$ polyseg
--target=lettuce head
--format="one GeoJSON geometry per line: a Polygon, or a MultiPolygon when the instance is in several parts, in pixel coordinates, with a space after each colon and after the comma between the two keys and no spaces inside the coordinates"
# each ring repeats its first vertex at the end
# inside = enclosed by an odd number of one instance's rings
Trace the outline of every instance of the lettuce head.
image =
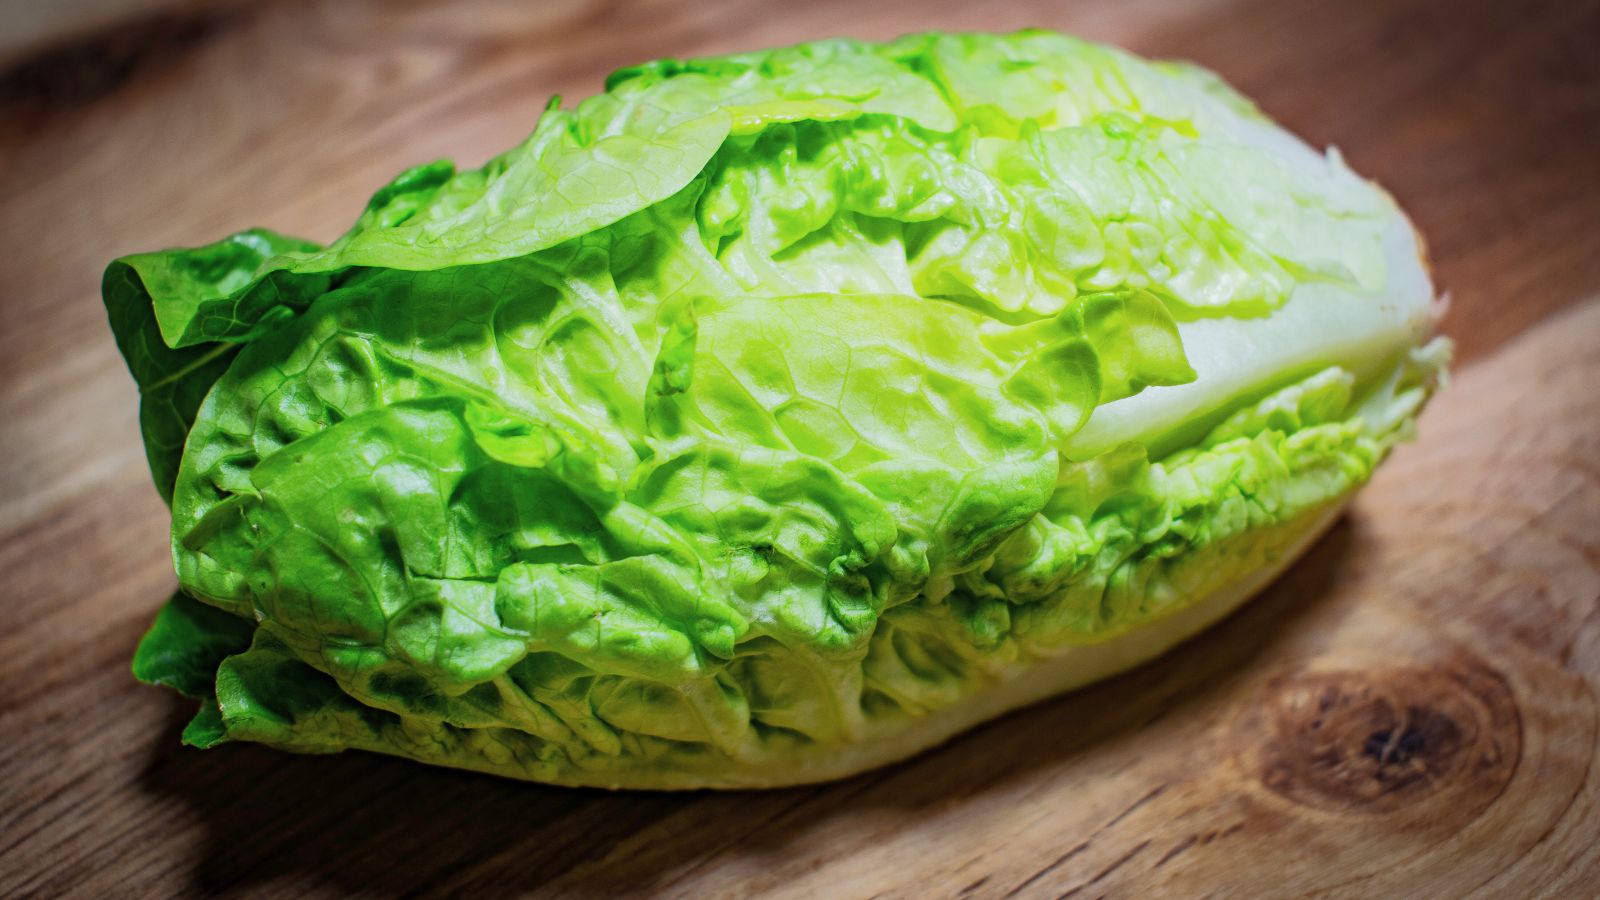
{"type": "Polygon", "coordinates": [[[307,753],[356,748],[550,783],[653,788],[767,786],[834,778],[903,757],[1000,712],[1139,663],[1215,621],[1278,573],[1325,527],[1411,425],[1442,372],[1448,347],[1427,341],[1433,295],[1418,239],[1388,195],[1279,128],[1213,75],[1039,30],[1005,36],[922,34],[880,44],[841,39],[711,59],[663,60],[615,72],[602,93],[567,109],[553,101],[527,141],[473,170],[438,161],[400,173],[330,245],[252,229],[202,247],[132,255],[111,263],[102,286],[115,336],[142,393],[141,427],[156,486],[170,504],[178,589],[139,647],[134,672],[200,700],[186,742],[255,741],[307,753]]]}

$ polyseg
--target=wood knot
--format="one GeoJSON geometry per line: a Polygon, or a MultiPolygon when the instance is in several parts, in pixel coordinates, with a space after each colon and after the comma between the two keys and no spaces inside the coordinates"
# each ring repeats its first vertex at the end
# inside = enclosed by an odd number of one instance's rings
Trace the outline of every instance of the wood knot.
{"type": "Polygon", "coordinates": [[[1521,748],[1520,720],[1512,694],[1504,679],[1478,660],[1461,660],[1439,667],[1295,674],[1269,683],[1260,701],[1240,718],[1236,732],[1241,760],[1268,790],[1295,803],[1331,811],[1391,813],[1449,796],[1451,804],[1463,801],[1463,792],[1490,801],[1512,777],[1521,748]]]}

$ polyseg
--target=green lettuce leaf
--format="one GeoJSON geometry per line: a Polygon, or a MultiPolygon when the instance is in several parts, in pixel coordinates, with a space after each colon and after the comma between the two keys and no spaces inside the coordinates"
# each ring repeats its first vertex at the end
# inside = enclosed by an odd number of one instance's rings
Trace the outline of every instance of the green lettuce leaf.
{"type": "MultiPolygon", "coordinates": [[[[1405,436],[1445,364],[1444,349],[1419,350],[1432,295],[1408,225],[1384,193],[1276,128],[1211,74],[1033,30],[1013,35],[915,35],[882,45],[844,40],[710,59],[661,61],[616,72],[602,94],[565,109],[553,102],[527,141],[475,170],[425,163],[379,189],[350,230],[325,247],[254,230],[205,247],[126,257],[107,269],[104,294],[116,337],[143,394],[142,423],[153,475],[172,508],[172,551],[181,588],[140,646],[135,673],[203,700],[185,741],[252,740],[315,753],[355,747],[526,778],[608,785],[768,784],[846,770],[864,747],[933,741],[953,710],[999,710],[988,697],[1053,663],[1153,634],[1284,563],[1405,436]]],[[[1117,649],[1100,674],[1149,654],[1117,649]]]]}
{"type": "Polygon", "coordinates": [[[178,591],[160,611],[138,647],[133,662],[133,673],[140,680],[173,688],[189,697],[202,698],[212,696],[216,670],[223,659],[249,646],[255,624],[197,601],[178,591]]]}
{"type": "Polygon", "coordinates": [[[102,291],[114,335],[141,393],[141,426],[152,474],[163,497],[169,501],[184,443],[201,401],[243,343],[304,307],[327,283],[327,278],[287,279],[262,270],[281,253],[317,249],[314,244],[255,228],[199,248],[132,255],[114,261],[104,273],[102,291]]]}

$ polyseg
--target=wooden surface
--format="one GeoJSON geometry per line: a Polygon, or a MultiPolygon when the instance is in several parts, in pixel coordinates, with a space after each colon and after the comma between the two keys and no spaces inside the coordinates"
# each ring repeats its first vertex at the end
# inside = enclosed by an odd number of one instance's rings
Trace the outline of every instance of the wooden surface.
{"type": "Polygon", "coordinates": [[[1312,2],[926,3],[917,6],[739,2],[357,3],[266,2],[148,21],[0,75],[0,735],[0,893],[96,896],[237,893],[301,896],[547,892],[554,895],[1029,896],[1596,896],[1600,883],[1600,300],[1600,198],[1600,9],[1594,4],[1312,2]],[[138,443],[134,392],[109,337],[95,290],[103,263],[121,252],[202,241],[251,224],[326,240],[351,220],[371,190],[401,167],[445,154],[472,165],[522,137],[550,93],[588,94],[610,68],[654,56],[714,52],[840,33],[878,38],[921,27],[1006,29],[1038,23],[1212,66],[1313,142],[1339,144],[1355,167],[1393,189],[1429,238],[1463,360],[1458,377],[1342,524],[1265,597],[1189,646],[1131,675],[996,721],[906,765],[822,788],[730,795],[608,794],[519,784],[360,755],[304,759],[244,745],[199,753],[177,745],[187,703],[132,681],[126,665],[139,634],[172,585],[163,509],[148,481],[138,443]]]}

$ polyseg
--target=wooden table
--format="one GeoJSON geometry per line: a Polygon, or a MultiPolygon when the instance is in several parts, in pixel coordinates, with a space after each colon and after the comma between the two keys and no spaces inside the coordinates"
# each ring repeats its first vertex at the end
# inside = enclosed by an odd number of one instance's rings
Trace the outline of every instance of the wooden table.
{"type": "Polygon", "coordinates": [[[186,10],[59,50],[0,81],[0,764],[0,893],[147,895],[241,892],[288,896],[505,893],[849,896],[1066,895],[1596,896],[1600,887],[1600,306],[1600,192],[1600,8],[1593,4],[1311,2],[1248,0],[1063,4],[953,0],[862,11],[855,2],[471,2],[454,6],[305,0],[186,10]],[[756,794],[649,795],[555,789],[444,771],[362,754],[307,759],[242,745],[200,753],[177,744],[188,703],[132,681],[126,665],[137,638],[172,585],[164,510],[147,480],[135,422],[136,394],[111,343],[96,292],[100,268],[121,252],[202,241],[251,224],[327,240],[352,218],[372,188],[406,165],[447,154],[472,165],[521,138],[550,94],[586,95],[610,68],[653,56],[710,53],[839,33],[878,37],[926,27],[1007,29],[1035,22],[1212,66],[1313,142],[1338,144],[1356,168],[1392,188],[1430,238],[1440,284],[1453,292],[1459,376],[1343,523],[1265,597],[1191,645],[1127,677],[1006,717],[910,763],[831,786],[756,794]]]}

